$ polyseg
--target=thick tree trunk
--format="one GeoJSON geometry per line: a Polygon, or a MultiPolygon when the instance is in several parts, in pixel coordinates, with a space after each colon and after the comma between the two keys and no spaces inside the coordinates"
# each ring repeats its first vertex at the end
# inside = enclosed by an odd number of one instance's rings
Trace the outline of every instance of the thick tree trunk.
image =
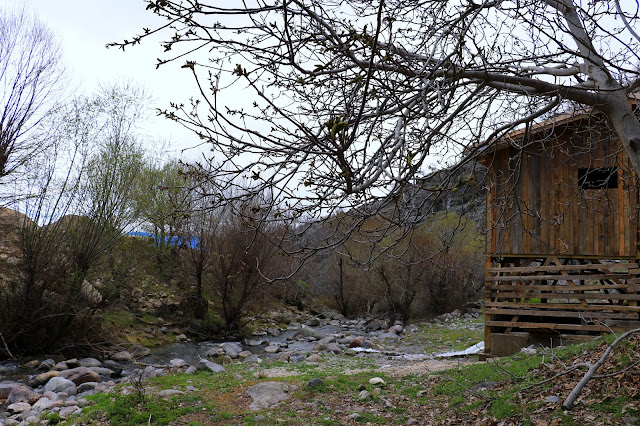
{"type": "Polygon", "coordinates": [[[611,121],[612,127],[616,132],[628,156],[632,163],[636,173],[640,175],[640,122],[638,118],[634,113],[625,94],[622,91],[611,98],[615,99],[607,105],[605,112],[611,121]]]}

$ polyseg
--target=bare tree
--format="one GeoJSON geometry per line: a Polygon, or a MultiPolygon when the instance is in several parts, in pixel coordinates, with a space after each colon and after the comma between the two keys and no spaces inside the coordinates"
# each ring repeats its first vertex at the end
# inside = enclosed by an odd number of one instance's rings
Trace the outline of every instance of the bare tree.
{"type": "Polygon", "coordinates": [[[61,60],[61,51],[52,33],[42,22],[24,10],[20,11],[11,11],[4,6],[0,11],[0,179],[11,174],[34,154],[45,148],[43,140],[33,137],[33,132],[53,102],[57,101],[64,83],[64,70],[61,60]]]}
{"type": "Polygon", "coordinates": [[[16,209],[25,213],[19,231],[19,246],[22,256],[17,277],[0,285],[0,334],[6,337],[7,344],[19,353],[52,348],[61,343],[61,339],[82,337],[88,332],[95,306],[90,285],[84,279],[137,218],[132,197],[133,184],[143,163],[135,122],[140,118],[142,94],[134,88],[126,85],[101,90],[96,96],[78,98],[67,106],[57,108],[41,125],[56,129],[52,147],[46,154],[32,158],[26,168],[26,186],[21,189],[27,196],[14,204],[16,209]]]}
{"type": "Polygon", "coordinates": [[[640,40],[634,29],[640,18],[637,5],[581,0],[535,0],[503,1],[383,0],[374,2],[353,0],[253,0],[237,5],[215,0],[199,1],[147,0],[147,9],[167,20],[164,27],[150,29],[128,41],[111,44],[123,48],[138,43],[151,34],[166,33],[165,55],[157,64],[186,60],[183,66],[195,78],[201,93],[188,104],[176,103],[162,113],[190,129],[213,145],[219,185],[233,186],[238,176],[251,177],[254,191],[272,188],[276,200],[287,199],[287,213],[320,217],[336,208],[360,207],[359,213],[370,213],[382,205],[371,200],[395,203],[402,187],[414,178],[435,155],[457,162],[520,125],[557,110],[569,101],[607,116],[636,167],[640,171],[640,124],[627,99],[640,85],[638,69],[640,40]]]}

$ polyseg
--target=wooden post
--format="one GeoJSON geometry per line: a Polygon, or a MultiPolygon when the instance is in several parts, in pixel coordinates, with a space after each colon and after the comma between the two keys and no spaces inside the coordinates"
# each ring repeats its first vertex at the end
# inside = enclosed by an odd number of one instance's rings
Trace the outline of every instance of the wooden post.
{"type": "Polygon", "coordinates": [[[492,266],[492,259],[490,255],[487,255],[486,259],[485,268],[485,319],[484,338],[485,346],[484,353],[490,353],[491,349],[491,328],[487,323],[492,320],[492,315],[487,313],[487,309],[491,309],[487,306],[487,302],[490,301],[490,296],[489,298],[490,291],[487,287],[487,285],[491,284],[493,275],[488,271],[492,266]]]}

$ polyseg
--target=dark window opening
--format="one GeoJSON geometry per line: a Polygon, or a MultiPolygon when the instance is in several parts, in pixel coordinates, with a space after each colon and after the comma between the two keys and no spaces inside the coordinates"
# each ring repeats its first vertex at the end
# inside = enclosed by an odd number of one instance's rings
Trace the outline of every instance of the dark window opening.
{"type": "Polygon", "coordinates": [[[582,189],[613,189],[618,188],[617,168],[584,168],[578,169],[578,186],[582,189]]]}

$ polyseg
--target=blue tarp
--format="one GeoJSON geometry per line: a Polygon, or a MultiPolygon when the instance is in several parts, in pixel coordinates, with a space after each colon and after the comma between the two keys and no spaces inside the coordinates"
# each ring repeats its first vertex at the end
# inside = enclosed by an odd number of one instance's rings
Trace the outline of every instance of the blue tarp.
{"type": "MultiPolygon", "coordinates": [[[[177,236],[170,237],[165,235],[165,244],[172,246],[178,246],[187,245],[191,248],[199,248],[199,239],[196,237],[187,237],[181,238],[177,236]]],[[[127,233],[128,236],[148,238],[153,239],[159,246],[161,237],[155,234],[142,231],[132,231],[127,233]]]]}

